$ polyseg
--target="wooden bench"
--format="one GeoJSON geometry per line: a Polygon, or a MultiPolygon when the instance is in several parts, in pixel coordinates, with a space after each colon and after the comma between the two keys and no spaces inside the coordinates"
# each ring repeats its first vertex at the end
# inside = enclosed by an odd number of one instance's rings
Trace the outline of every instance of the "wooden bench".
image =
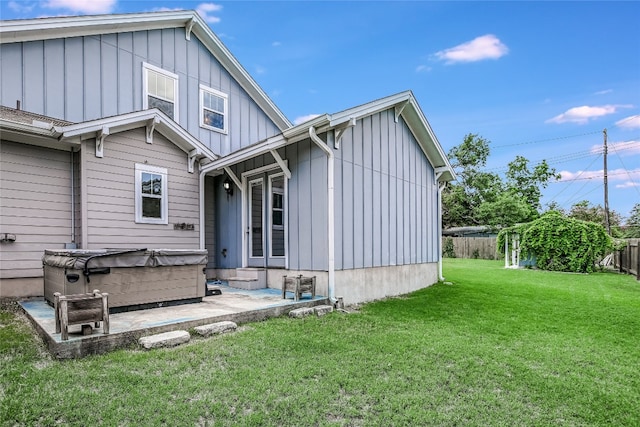
{"type": "Polygon", "coordinates": [[[285,299],[286,297],[286,292],[289,291],[294,293],[294,300],[297,301],[301,299],[302,293],[307,292],[312,294],[312,299],[315,298],[316,288],[316,276],[310,277],[304,277],[301,275],[293,277],[283,276],[282,285],[282,298],[285,299]]]}
{"type": "Polygon", "coordinates": [[[94,290],[93,293],[64,295],[58,292],[54,292],[54,299],[55,321],[56,333],[61,333],[61,340],[68,340],[68,327],[71,325],[94,323],[96,328],[100,328],[100,322],[103,322],[103,334],[109,334],[109,320],[108,297],[108,293],[102,293],[98,290],[94,290]]]}

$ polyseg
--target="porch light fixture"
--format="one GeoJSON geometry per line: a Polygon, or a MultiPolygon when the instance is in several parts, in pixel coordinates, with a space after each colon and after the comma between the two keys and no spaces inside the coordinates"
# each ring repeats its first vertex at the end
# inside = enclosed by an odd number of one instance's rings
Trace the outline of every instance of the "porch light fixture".
{"type": "Polygon", "coordinates": [[[229,196],[233,195],[233,184],[229,178],[226,178],[223,182],[223,187],[225,191],[229,196]]]}

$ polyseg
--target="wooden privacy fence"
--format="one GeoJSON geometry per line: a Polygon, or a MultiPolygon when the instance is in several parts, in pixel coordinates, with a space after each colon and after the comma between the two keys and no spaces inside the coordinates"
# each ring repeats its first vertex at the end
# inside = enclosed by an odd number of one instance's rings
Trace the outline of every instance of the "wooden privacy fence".
{"type": "MultiPolygon", "coordinates": [[[[442,246],[445,250],[447,247],[446,243],[449,238],[453,241],[453,248],[456,258],[475,259],[499,259],[502,257],[497,250],[497,237],[450,237],[444,236],[442,239],[442,246]]],[[[450,256],[450,254],[445,253],[444,256],[450,256]]]]}
{"type": "Polygon", "coordinates": [[[627,246],[621,250],[616,252],[615,257],[615,266],[621,272],[636,276],[636,279],[640,280],[640,239],[627,239],[627,246]]]}

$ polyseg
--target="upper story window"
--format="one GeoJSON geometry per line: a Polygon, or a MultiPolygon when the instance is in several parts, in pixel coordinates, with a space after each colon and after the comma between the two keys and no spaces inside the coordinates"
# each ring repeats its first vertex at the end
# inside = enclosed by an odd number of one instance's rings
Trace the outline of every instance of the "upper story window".
{"type": "Polygon", "coordinates": [[[143,62],[143,86],[144,90],[143,105],[143,109],[157,108],[176,121],[178,120],[178,76],[170,72],[143,62]]]}
{"type": "Polygon", "coordinates": [[[167,170],[163,168],[141,164],[135,164],[135,206],[136,222],[140,223],[161,224],[168,224],[168,217],[167,170]]]}
{"type": "Polygon", "coordinates": [[[228,95],[200,84],[200,126],[209,129],[217,131],[226,134],[228,130],[227,122],[228,122],[227,114],[228,108],[228,95]]]}

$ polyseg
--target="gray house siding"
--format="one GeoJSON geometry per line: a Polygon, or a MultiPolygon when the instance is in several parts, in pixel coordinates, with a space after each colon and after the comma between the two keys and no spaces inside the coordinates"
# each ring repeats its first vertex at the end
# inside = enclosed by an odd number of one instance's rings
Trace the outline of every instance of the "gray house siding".
{"type": "Polygon", "coordinates": [[[42,264],[41,260],[44,250],[48,248],[64,248],[64,244],[70,242],[72,237],[71,214],[71,155],[69,151],[56,150],[15,143],[2,140],[0,144],[0,206],[0,233],[8,233],[16,235],[16,241],[12,243],[2,243],[0,270],[0,279],[38,277],[42,276],[42,264]]]}
{"type": "Polygon", "coordinates": [[[401,118],[396,124],[392,109],[358,120],[356,126],[346,130],[340,144],[340,150],[335,150],[336,244],[336,270],[343,270],[387,266],[437,262],[437,200],[433,169],[408,127],[401,118]]]}
{"type": "Polygon", "coordinates": [[[326,271],[328,267],[327,204],[327,158],[323,151],[307,139],[286,147],[285,157],[288,161],[292,176],[288,184],[288,204],[289,250],[289,269],[294,270],[314,270],[326,271]]]}
{"type": "Polygon", "coordinates": [[[133,240],[136,247],[190,249],[199,248],[199,174],[187,172],[187,155],[159,133],[154,133],[153,144],[146,144],[145,139],[145,129],[141,128],[108,136],[104,145],[104,158],[95,158],[95,141],[84,142],[82,160],[82,177],[86,190],[86,199],[83,204],[84,208],[87,240],[82,246],[87,249],[125,247],[130,247],[133,240]],[[146,164],[167,169],[168,191],[168,224],[143,224],[135,222],[135,163],[146,164]],[[174,223],[194,224],[194,230],[174,230],[174,223]]]}
{"type": "Polygon", "coordinates": [[[21,102],[21,108],[27,111],[74,122],[81,122],[141,110],[143,105],[143,61],[178,75],[178,123],[215,152],[224,155],[278,133],[277,127],[193,34],[188,42],[183,28],[179,28],[38,41],[1,44],[1,104],[15,108],[17,100],[21,102]],[[229,95],[228,118],[228,135],[199,127],[199,87],[200,83],[229,95]]]}
{"type": "MultiPolygon", "coordinates": [[[[335,154],[335,269],[343,270],[438,262],[437,231],[437,188],[434,182],[434,171],[402,117],[396,124],[393,111],[389,110],[358,120],[355,127],[346,131],[335,154]]],[[[292,175],[287,185],[288,269],[296,271],[328,271],[327,200],[327,157],[309,138],[279,150],[280,154],[287,162],[292,175]]],[[[236,190],[233,196],[227,196],[222,189],[223,176],[216,179],[216,233],[221,248],[227,248],[226,257],[216,254],[219,268],[236,268],[242,265],[242,237],[240,232],[242,213],[241,198],[236,190]]],[[[237,176],[256,168],[275,163],[271,155],[267,154],[237,165],[232,168],[237,176]]],[[[321,134],[321,139],[326,140],[327,134],[321,134]]]]}

